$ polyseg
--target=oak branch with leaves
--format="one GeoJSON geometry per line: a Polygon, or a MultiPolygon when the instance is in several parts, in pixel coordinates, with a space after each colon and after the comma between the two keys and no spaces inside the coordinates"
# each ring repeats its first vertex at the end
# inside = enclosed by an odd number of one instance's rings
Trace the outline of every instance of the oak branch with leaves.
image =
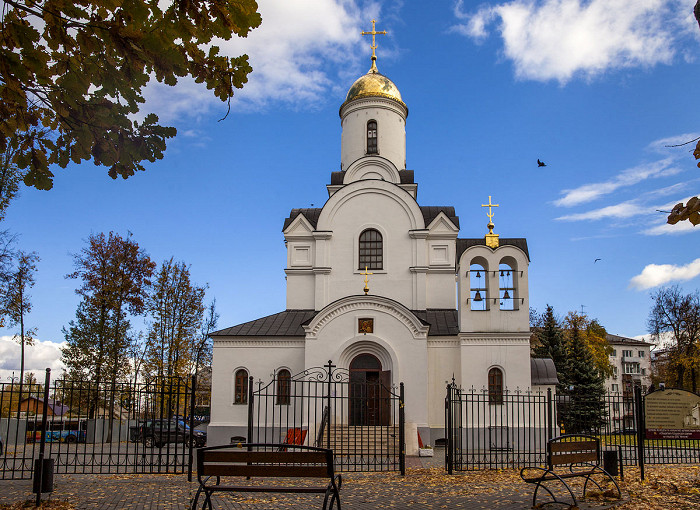
{"type": "Polygon", "coordinates": [[[61,167],[91,159],[95,165],[108,167],[109,176],[126,178],[143,169],[142,162],[162,159],[167,139],[176,135],[174,127],[160,126],[156,114],[149,114],[140,122],[133,120],[144,100],[143,89],[151,78],[171,86],[181,78],[189,76],[212,91],[216,97],[229,104],[235,88],[241,88],[252,70],[247,55],[228,57],[220,54],[214,39],[227,40],[234,36],[244,37],[262,22],[254,0],[79,0],[3,0],[0,37],[0,152],[13,152],[13,164],[23,171],[25,185],[48,190],[53,184],[52,164],[61,167]]]}

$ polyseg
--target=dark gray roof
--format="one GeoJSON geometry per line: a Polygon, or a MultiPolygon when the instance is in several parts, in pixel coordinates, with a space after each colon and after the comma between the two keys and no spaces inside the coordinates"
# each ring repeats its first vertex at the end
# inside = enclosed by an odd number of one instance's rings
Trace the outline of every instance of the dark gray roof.
{"type": "MultiPolygon", "coordinates": [[[[424,218],[426,228],[442,211],[459,229],[459,219],[455,214],[455,209],[451,206],[419,206],[424,218]]],[[[320,208],[296,208],[291,210],[289,217],[284,220],[283,231],[290,225],[299,214],[303,215],[315,229],[322,209],[320,208]]]]}
{"type": "Polygon", "coordinates": [[[428,309],[426,310],[414,310],[411,312],[422,321],[430,326],[429,332],[429,336],[447,336],[459,334],[458,315],[457,310],[449,309],[428,309]]]}
{"type": "Polygon", "coordinates": [[[647,346],[651,347],[653,344],[640,340],[630,338],[611,334],[607,334],[606,337],[607,341],[611,344],[635,345],[640,346],[647,346]]]}
{"type": "Polygon", "coordinates": [[[413,184],[414,182],[414,171],[412,170],[401,170],[399,171],[400,179],[400,183],[403,184],[413,184]]]}
{"type": "Polygon", "coordinates": [[[442,212],[448,217],[457,228],[459,228],[459,220],[458,216],[456,216],[454,207],[450,206],[420,206],[420,209],[423,215],[426,227],[442,212]]]}
{"type": "Polygon", "coordinates": [[[288,218],[286,218],[283,227],[283,232],[287,228],[298,215],[303,215],[311,224],[314,229],[316,229],[317,224],[322,208],[299,208],[297,209],[292,209],[288,218]]]}
{"type": "MultiPolygon", "coordinates": [[[[302,326],[309,322],[318,312],[306,309],[292,309],[224,329],[211,333],[211,337],[225,336],[306,336],[302,326]]],[[[459,332],[457,316],[457,310],[445,309],[429,309],[425,310],[411,311],[424,323],[430,326],[429,336],[442,336],[455,335],[459,332]]]]}
{"type": "MultiPolygon", "coordinates": [[[[414,184],[414,170],[399,170],[400,184],[414,184]]],[[[331,185],[342,185],[344,182],[345,171],[340,171],[336,172],[331,172],[331,185]]]]}
{"type": "MultiPolygon", "coordinates": [[[[47,402],[48,408],[50,408],[55,416],[61,416],[71,409],[69,406],[65,405],[60,402],[50,398],[47,402]]],[[[30,396],[22,400],[22,402],[31,400],[35,400],[43,404],[44,399],[39,397],[30,396]]]]}
{"type": "Polygon", "coordinates": [[[306,336],[302,325],[313,318],[317,312],[313,310],[303,309],[291,309],[231,327],[214,332],[209,336],[306,336]]]}
{"type": "Polygon", "coordinates": [[[531,385],[551,385],[558,384],[558,379],[555,365],[552,359],[548,358],[531,358],[531,385]]]}
{"type": "MultiPolygon", "coordinates": [[[[456,241],[456,257],[458,261],[462,254],[467,248],[480,245],[485,246],[485,238],[462,239],[458,238],[456,241]]],[[[507,238],[499,237],[499,245],[510,245],[521,249],[526,255],[529,261],[530,259],[526,238],[507,238]]]]}

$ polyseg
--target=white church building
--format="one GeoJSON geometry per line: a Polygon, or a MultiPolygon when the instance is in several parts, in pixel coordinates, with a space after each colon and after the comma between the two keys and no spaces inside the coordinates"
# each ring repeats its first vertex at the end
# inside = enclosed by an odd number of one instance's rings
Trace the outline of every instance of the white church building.
{"type": "MultiPolygon", "coordinates": [[[[541,389],[546,382],[530,358],[528,280],[529,253],[525,238],[501,238],[493,232],[491,197],[488,197],[489,233],[480,225],[461,226],[453,206],[420,205],[413,170],[406,170],[406,131],[408,110],[395,83],[378,71],[374,54],[369,72],[353,82],[339,111],[341,123],[341,171],[331,173],[327,200],[321,208],[292,209],[282,226],[288,256],[285,270],[287,287],[286,310],[212,333],[213,358],[211,420],[208,430],[210,445],[227,443],[235,436],[247,436],[249,377],[268,382],[274,372],[288,377],[332,361],[336,366],[362,372],[365,380],[378,380],[390,387],[404,382],[406,431],[418,431],[425,443],[432,443],[444,436],[446,384],[454,378],[458,386],[497,392],[518,389],[524,391],[541,389]],[[460,237],[461,227],[476,237],[460,237]]],[[[406,435],[407,454],[416,454],[415,433],[406,435]]]]}

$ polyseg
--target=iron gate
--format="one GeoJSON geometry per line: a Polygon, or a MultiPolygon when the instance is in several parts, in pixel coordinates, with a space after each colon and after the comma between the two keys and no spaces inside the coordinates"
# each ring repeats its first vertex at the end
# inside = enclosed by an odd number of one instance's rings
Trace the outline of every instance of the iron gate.
{"type": "Polygon", "coordinates": [[[0,382],[0,434],[4,447],[0,457],[0,479],[32,479],[36,458],[53,459],[55,473],[84,473],[101,474],[134,473],[191,473],[192,447],[204,442],[206,437],[193,432],[196,389],[194,377],[156,378],[140,382],[73,380],[59,379],[51,381],[48,369],[44,383],[0,382]]]}
{"type": "Polygon", "coordinates": [[[399,471],[405,475],[404,400],[404,386],[401,382],[398,389],[381,381],[359,381],[353,378],[347,369],[338,368],[330,360],[326,366],[310,368],[292,376],[276,371],[267,385],[259,381],[255,390],[252,376],[250,380],[248,404],[248,443],[281,443],[325,447],[333,450],[336,468],[341,471],[399,471]]]}

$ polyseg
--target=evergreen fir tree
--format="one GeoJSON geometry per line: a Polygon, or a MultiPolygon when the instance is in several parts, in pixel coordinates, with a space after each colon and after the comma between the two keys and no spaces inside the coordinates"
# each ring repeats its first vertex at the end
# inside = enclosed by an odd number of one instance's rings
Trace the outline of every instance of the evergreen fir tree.
{"type": "Polygon", "coordinates": [[[568,326],[567,359],[565,376],[564,405],[560,418],[567,433],[580,433],[598,430],[605,423],[606,411],[604,398],[605,394],[604,379],[596,365],[592,355],[585,342],[583,333],[580,328],[581,317],[575,314],[570,314],[567,318],[568,326]]]}
{"type": "Polygon", "coordinates": [[[553,360],[555,365],[559,382],[558,389],[563,388],[567,361],[566,353],[565,336],[560,324],[555,315],[552,306],[547,305],[546,311],[538,319],[539,326],[536,331],[535,334],[537,344],[533,350],[533,357],[538,358],[549,358],[553,360]]]}

